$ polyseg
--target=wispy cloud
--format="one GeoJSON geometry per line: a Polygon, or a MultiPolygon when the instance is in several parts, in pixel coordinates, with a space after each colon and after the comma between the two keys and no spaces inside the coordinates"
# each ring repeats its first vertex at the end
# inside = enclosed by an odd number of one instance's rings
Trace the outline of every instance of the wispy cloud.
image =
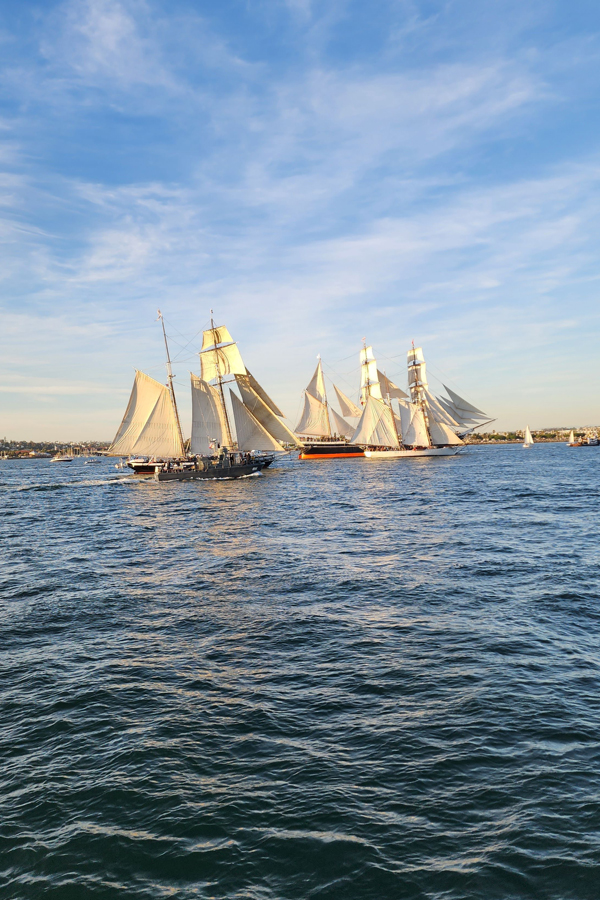
{"type": "MultiPolygon", "coordinates": [[[[240,10],[240,26],[219,8],[202,12],[185,0],[69,0],[42,12],[24,35],[11,34],[4,70],[8,104],[0,139],[0,238],[7,252],[0,280],[4,309],[18,310],[6,331],[5,386],[19,361],[26,379],[33,364],[50,374],[70,353],[71,368],[87,375],[77,383],[104,383],[121,388],[133,365],[161,367],[160,344],[137,324],[150,322],[159,304],[190,338],[215,307],[243,342],[250,366],[281,387],[281,402],[292,405],[316,351],[336,360],[348,355],[366,330],[382,356],[399,360],[409,339],[421,335],[440,365],[459,379],[477,379],[496,400],[516,376],[514,366],[525,340],[540,372],[549,370],[561,341],[583,329],[597,334],[594,294],[598,275],[594,239],[597,230],[600,167],[591,144],[584,149],[549,138],[555,116],[569,116],[566,95],[575,88],[565,74],[582,65],[592,81],[589,35],[571,34],[559,67],[556,41],[533,43],[531,26],[546,14],[540,6],[511,18],[512,0],[499,0],[479,30],[461,2],[427,17],[418,3],[390,3],[370,12],[369,37],[361,41],[362,12],[340,0],[325,11],[306,1],[240,10]],[[580,58],[572,52],[578,41],[589,49],[580,58]],[[478,362],[485,357],[488,376],[479,377],[478,362]],[[495,36],[485,26],[501,20],[495,36]]],[[[67,395],[70,375],[47,381],[67,395]]]]}

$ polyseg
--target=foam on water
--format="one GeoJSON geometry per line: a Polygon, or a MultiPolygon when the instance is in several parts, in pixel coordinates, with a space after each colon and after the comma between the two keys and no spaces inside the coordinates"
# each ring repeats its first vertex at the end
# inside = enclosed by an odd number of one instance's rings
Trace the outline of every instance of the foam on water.
{"type": "Polygon", "coordinates": [[[519,447],[481,448],[452,459],[283,461],[255,479],[163,484],[116,474],[105,460],[91,479],[76,462],[60,475],[44,460],[1,463],[1,736],[0,896],[8,898],[326,898],[597,898],[600,860],[599,571],[598,515],[600,451],[537,445],[525,454],[519,447]]]}

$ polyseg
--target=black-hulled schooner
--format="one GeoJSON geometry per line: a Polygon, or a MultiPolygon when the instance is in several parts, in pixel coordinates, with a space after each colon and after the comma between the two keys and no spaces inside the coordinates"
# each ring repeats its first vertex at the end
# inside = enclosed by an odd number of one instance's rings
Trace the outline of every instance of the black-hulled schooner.
{"type": "Polygon", "coordinates": [[[137,370],[127,410],[111,447],[111,454],[129,457],[127,465],[142,474],[153,473],[158,481],[237,477],[255,473],[270,465],[277,454],[285,452],[288,446],[299,447],[301,443],[282,421],[283,414],[244,365],[238,346],[225,326],[215,326],[211,319],[211,328],[204,331],[200,353],[201,377],[191,372],[192,410],[192,427],[189,447],[184,443],[179,418],[167,341],[163,323],[167,361],[168,385],[163,385],[137,370]],[[235,439],[225,395],[225,385],[229,383],[236,384],[241,397],[229,390],[235,430],[235,439]]]}

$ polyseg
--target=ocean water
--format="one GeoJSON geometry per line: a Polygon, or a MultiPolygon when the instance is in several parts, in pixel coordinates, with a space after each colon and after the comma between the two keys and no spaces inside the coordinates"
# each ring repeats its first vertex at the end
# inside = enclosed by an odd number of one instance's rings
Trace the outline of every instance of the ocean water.
{"type": "Polygon", "coordinates": [[[114,462],[58,464],[45,461],[0,462],[0,693],[0,898],[154,898],[262,900],[429,898],[433,900],[600,897],[600,450],[553,445],[476,448],[457,458],[403,461],[284,461],[262,475],[242,481],[161,485],[114,470],[114,462]]]}

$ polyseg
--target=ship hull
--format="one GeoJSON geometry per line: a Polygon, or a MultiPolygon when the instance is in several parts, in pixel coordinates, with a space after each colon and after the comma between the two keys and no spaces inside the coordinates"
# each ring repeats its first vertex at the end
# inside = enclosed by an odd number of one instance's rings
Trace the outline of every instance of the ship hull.
{"type": "Polygon", "coordinates": [[[363,448],[356,445],[348,444],[341,442],[320,442],[306,445],[300,453],[298,458],[302,460],[327,459],[338,459],[364,457],[365,453],[363,448]]]}
{"type": "Polygon", "coordinates": [[[363,455],[367,458],[376,459],[396,459],[405,458],[407,459],[421,457],[442,457],[454,456],[464,448],[458,447],[436,447],[432,448],[410,450],[406,449],[402,450],[365,450],[363,455]]]}
{"type": "Polygon", "coordinates": [[[259,473],[262,469],[266,468],[272,463],[273,459],[257,460],[246,463],[229,465],[222,465],[212,459],[200,464],[195,468],[187,468],[179,471],[175,470],[156,470],[153,476],[157,482],[226,479],[235,479],[259,473]]]}

